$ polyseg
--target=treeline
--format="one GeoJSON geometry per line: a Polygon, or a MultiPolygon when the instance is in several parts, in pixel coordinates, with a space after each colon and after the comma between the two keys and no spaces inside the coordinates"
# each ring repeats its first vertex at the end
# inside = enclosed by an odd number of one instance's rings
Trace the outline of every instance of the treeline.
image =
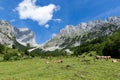
{"type": "Polygon", "coordinates": [[[12,48],[8,47],[8,45],[4,44],[5,45],[1,44],[0,45],[0,57],[4,58],[3,59],[3,61],[7,61],[18,60],[30,58],[32,57],[30,56],[29,55],[28,49],[30,49],[30,47],[28,44],[26,47],[21,45],[17,43],[17,44],[12,45],[12,48]]]}
{"type": "Polygon", "coordinates": [[[114,58],[120,58],[120,30],[117,31],[112,34],[114,35],[109,36],[105,36],[99,37],[90,41],[87,41],[82,44],[82,45],[72,48],[70,49],[75,52],[73,53],[75,54],[72,54],[77,56],[82,54],[86,52],[96,51],[98,55],[107,55],[105,56],[109,55],[113,57],[114,58]]]}
{"type": "Polygon", "coordinates": [[[48,51],[44,51],[40,49],[37,49],[31,52],[27,51],[30,49],[29,46],[25,47],[26,48],[22,47],[25,49],[22,49],[22,50],[14,45],[13,44],[12,48],[10,48],[6,45],[4,45],[0,44],[0,57],[4,58],[1,60],[4,61],[12,61],[17,60],[30,59],[35,57],[39,57],[43,58],[50,57],[65,56],[68,54],[66,52],[62,50],[48,51]]]}
{"type": "Polygon", "coordinates": [[[0,52],[1,58],[2,56],[4,61],[15,60],[21,59],[21,58],[24,54],[25,53],[21,51],[21,50],[7,47],[7,45],[4,45],[0,44],[0,52]]]}
{"type": "Polygon", "coordinates": [[[59,50],[51,51],[45,51],[41,49],[37,49],[29,53],[30,55],[30,56],[34,57],[38,56],[43,58],[46,57],[51,57],[49,56],[53,57],[62,56],[66,56],[67,54],[67,52],[63,50],[59,50]]]}

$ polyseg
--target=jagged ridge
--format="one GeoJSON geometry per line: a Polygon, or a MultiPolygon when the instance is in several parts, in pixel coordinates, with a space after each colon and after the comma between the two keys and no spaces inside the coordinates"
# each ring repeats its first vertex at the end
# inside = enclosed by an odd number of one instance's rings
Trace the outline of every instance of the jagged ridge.
{"type": "Polygon", "coordinates": [[[50,49],[52,50],[64,48],[70,46],[68,47],[78,46],[84,42],[87,41],[94,39],[98,37],[106,35],[110,35],[115,31],[120,28],[120,17],[111,17],[107,18],[104,22],[103,20],[99,20],[91,21],[87,23],[82,23],[76,26],[71,25],[67,25],[66,27],[61,30],[60,30],[59,34],[58,34],[47,42],[48,43],[45,43],[43,47],[44,47],[45,50],[50,50],[50,49]],[[51,49],[52,48],[54,49],[51,49]]]}

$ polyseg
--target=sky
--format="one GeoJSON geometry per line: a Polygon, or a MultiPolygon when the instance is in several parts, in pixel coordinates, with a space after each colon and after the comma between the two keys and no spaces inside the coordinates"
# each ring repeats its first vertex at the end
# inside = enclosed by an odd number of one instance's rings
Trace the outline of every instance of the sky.
{"type": "Polygon", "coordinates": [[[59,33],[59,31],[67,25],[73,25],[75,26],[81,23],[82,22],[88,22],[94,20],[101,19],[103,20],[108,17],[113,16],[120,16],[120,0],[0,0],[0,20],[6,20],[12,25],[15,27],[20,28],[28,28],[33,31],[35,32],[36,38],[36,42],[40,44],[41,44],[47,41],[54,36],[59,33]]]}

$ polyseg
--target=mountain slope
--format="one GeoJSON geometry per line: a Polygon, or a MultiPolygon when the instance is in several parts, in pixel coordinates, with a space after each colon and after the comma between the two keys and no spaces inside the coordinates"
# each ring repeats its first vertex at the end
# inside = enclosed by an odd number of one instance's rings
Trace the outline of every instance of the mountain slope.
{"type": "Polygon", "coordinates": [[[61,30],[60,30],[59,34],[58,34],[46,43],[45,43],[43,47],[44,47],[45,50],[52,50],[64,48],[69,47],[78,46],[84,42],[92,40],[98,37],[104,36],[107,35],[112,35],[112,33],[120,28],[120,17],[110,17],[108,18],[104,21],[101,20],[91,21],[87,23],[82,23],[76,26],[68,25],[64,28],[61,30]]]}
{"type": "Polygon", "coordinates": [[[9,24],[11,23],[6,22],[8,21],[2,20],[0,22],[0,43],[2,44],[6,44],[10,47],[12,47],[12,44],[13,46],[16,42],[14,41],[16,41],[22,45],[27,46],[25,45],[30,44],[30,46],[36,46],[37,45],[35,41],[35,36],[34,32],[30,30],[27,28],[18,28],[14,27],[11,25],[9,24]]]}
{"type": "Polygon", "coordinates": [[[2,44],[6,44],[10,46],[11,47],[12,46],[14,42],[13,41],[13,36],[14,36],[13,32],[14,30],[12,26],[6,21],[2,20],[1,22],[0,20],[0,43],[2,44]]]}
{"type": "Polygon", "coordinates": [[[27,46],[27,44],[30,44],[30,46],[37,46],[37,44],[35,40],[35,36],[34,32],[27,28],[15,28],[14,26],[14,34],[16,38],[17,41],[21,44],[25,46],[27,46]]]}

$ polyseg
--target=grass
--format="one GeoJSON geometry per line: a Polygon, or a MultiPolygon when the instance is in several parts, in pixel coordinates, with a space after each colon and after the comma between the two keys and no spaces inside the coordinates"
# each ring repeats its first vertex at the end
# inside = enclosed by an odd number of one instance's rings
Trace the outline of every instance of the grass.
{"type": "Polygon", "coordinates": [[[105,61],[107,60],[97,60],[95,63],[91,57],[85,58],[89,60],[88,61],[84,61],[84,59],[79,57],[56,57],[58,58],[47,59],[43,59],[39,58],[29,59],[18,61],[4,62],[0,62],[0,80],[119,80],[120,78],[120,63],[112,63],[111,60],[105,61]],[[61,59],[65,62],[61,63],[54,63],[54,60],[59,60],[57,59],[61,59]],[[47,61],[51,62],[48,64],[44,63],[47,61]]]}

